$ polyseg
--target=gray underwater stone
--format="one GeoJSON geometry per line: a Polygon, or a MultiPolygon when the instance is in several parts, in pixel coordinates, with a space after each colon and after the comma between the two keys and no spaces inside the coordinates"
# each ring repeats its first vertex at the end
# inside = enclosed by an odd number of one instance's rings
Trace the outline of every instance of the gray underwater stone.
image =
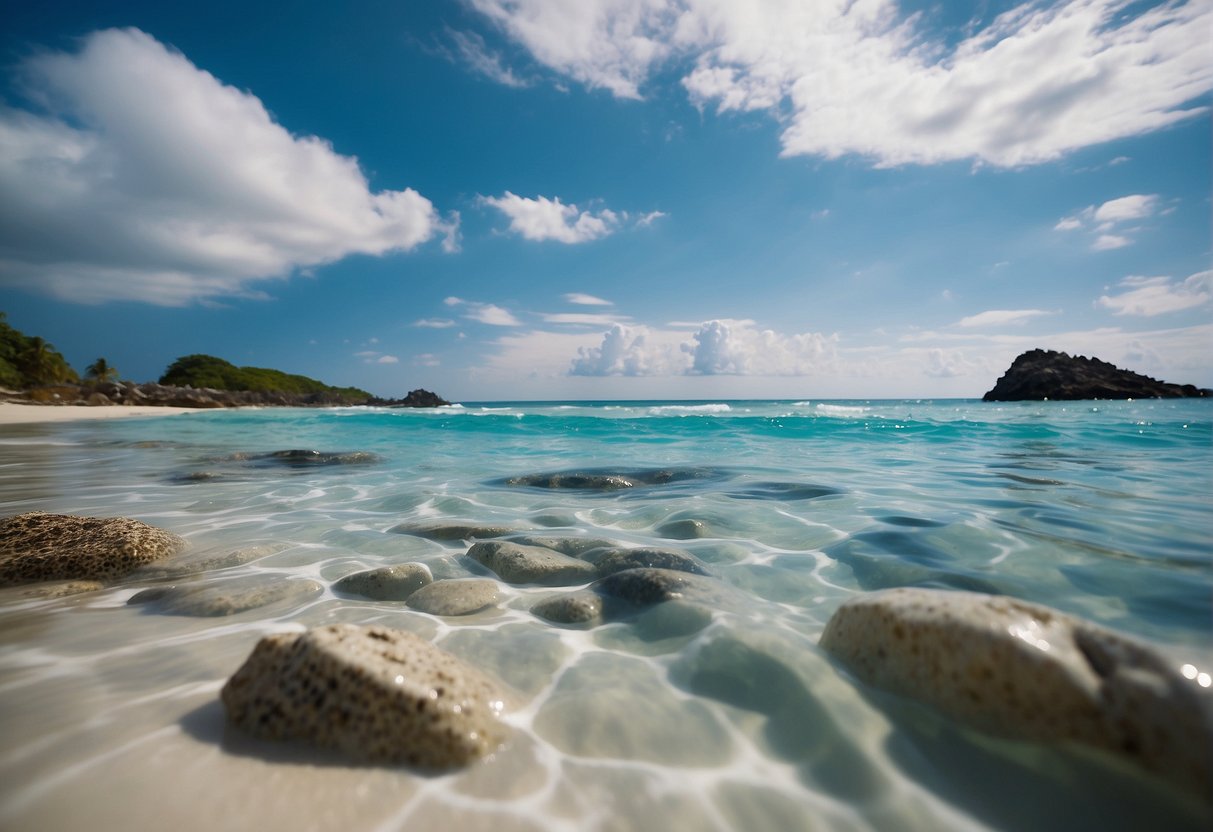
{"type": "Polygon", "coordinates": [[[1049,608],[1011,598],[958,591],[895,588],[860,596],[843,604],[829,620],[819,643],[867,684],[925,702],[949,716],[992,733],[1039,741],[1070,741],[1107,750],[1208,797],[1213,772],[1213,690],[1199,686],[1195,667],[1173,660],[1153,646],[1049,608]]]}
{"type": "Polygon", "coordinates": [[[597,593],[589,590],[583,590],[546,599],[534,605],[530,610],[533,614],[549,622],[561,624],[596,626],[604,622],[604,598],[597,593]]]}
{"type": "Polygon", "coordinates": [[[708,524],[701,520],[690,518],[676,519],[667,521],[658,526],[655,530],[660,536],[669,539],[688,540],[705,538],[713,536],[708,524]]]}
{"type": "Polygon", "coordinates": [[[125,576],[140,566],[172,555],[186,546],[185,540],[174,534],[130,518],[102,518],[52,514],[34,511],[0,520],[0,587],[53,580],[83,580],[112,581],[125,576]]]}
{"type": "Polygon", "coordinates": [[[239,566],[285,550],[289,545],[282,543],[272,543],[245,547],[234,550],[213,550],[193,551],[181,556],[168,559],[140,567],[129,576],[132,580],[146,580],[182,577],[239,566]]]}
{"type": "Polygon", "coordinates": [[[537,535],[529,534],[516,534],[509,537],[510,542],[528,546],[535,546],[550,549],[572,557],[579,557],[594,549],[614,547],[618,545],[616,541],[597,538],[570,536],[537,535]]]}
{"type": "Polygon", "coordinates": [[[637,606],[646,606],[674,599],[710,602],[720,600],[724,594],[723,586],[713,579],[683,571],[660,568],[633,568],[614,573],[592,584],[590,589],[601,595],[637,606]]]}
{"type": "Polygon", "coordinates": [[[506,541],[489,541],[474,544],[467,553],[468,557],[485,566],[507,582],[517,584],[538,584],[548,586],[563,586],[590,582],[597,574],[595,567],[588,563],[546,548],[520,545],[506,541]]]}
{"type": "Polygon", "coordinates": [[[295,578],[284,575],[258,575],[250,577],[224,581],[154,587],[144,590],[131,597],[127,603],[132,605],[147,604],[157,612],[202,617],[227,616],[287,600],[301,600],[322,594],[324,587],[312,579],[295,578]]]}
{"type": "Polygon", "coordinates": [[[334,584],[334,589],[344,593],[358,595],[375,600],[394,601],[404,601],[415,592],[433,581],[433,575],[426,565],[419,563],[405,563],[356,573],[343,577],[334,584]]]}
{"type": "Polygon", "coordinates": [[[248,733],[264,739],[296,739],[337,750],[356,760],[380,763],[403,763],[434,768],[460,767],[493,752],[507,738],[507,728],[499,718],[506,700],[499,685],[478,670],[413,634],[383,627],[342,624],[262,638],[242,667],[226,682],[221,695],[230,722],[248,733]]]}
{"type": "Polygon", "coordinates": [[[498,587],[495,581],[484,579],[454,579],[433,582],[411,594],[406,603],[411,608],[421,612],[442,616],[458,616],[471,614],[495,605],[499,597],[498,587]]]}
{"type": "Polygon", "coordinates": [[[625,570],[641,568],[655,568],[678,571],[707,576],[711,573],[692,555],[678,550],[644,547],[630,549],[614,547],[613,548],[596,550],[586,554],[586,559],[594,564],[600,577],[605,577],[625,570]]]}
{"type": "Polygon", "coordinates": [[[579,490],[608,492],[644,486],[662,485],[693,480],[714,478],[720,476],[719,472],[710,469],[692,468],[664,468],[629,471],[587,470],[528,474],[504,479],[504,485],[561,490],[579,490]]]}
{"type": "Polygon", "coordinates": [[[517,528],[503,526],[449,523],[402,523],[388,530],[391,533],[411,535],[437,541],[457,541],[499,538],[519,532],[517,528]]]}

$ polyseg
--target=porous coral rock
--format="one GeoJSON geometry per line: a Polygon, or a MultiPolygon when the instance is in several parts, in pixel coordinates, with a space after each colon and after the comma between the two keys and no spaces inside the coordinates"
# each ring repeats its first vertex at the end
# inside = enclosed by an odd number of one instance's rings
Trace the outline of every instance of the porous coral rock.
{"type": "Polygon", "coordinates": [[[0,521],[0,586],[56,580],[85,580],[110,581],[123,577],[140,566],[166,557],[182,549],[187,543],[177,535],[130,518],[102,518],[52,514],[35,510],[0,521]]]}
{"type": "Polygon", "coordinates": [[[380,763],[402,763],[433,768],[460,767],[492,752],[506,740],[507,731],[500,719],[506,697],[497,684],[479,671],[412,633],[384,627],[340,624],[262,638],[242,667],[225,684],[221,697],[231,723],[259,738],[302,740],[339,751],[356,760],[380,763]]]}
{"type": "Polygon", "coordinates": [[[1181,664],[1155,647],[1047,607],[1010,598],[969,592],[902,588],[870,593],[845,602],[828,621],[819,643],[866,683],[926,702],[949,716],[993,733],[1030,740],[1074,742],[1105,749],[1207,795],[1213,772],[1213,691],[1198,684],[1196,672],[1183,673],[1181,664]]]}

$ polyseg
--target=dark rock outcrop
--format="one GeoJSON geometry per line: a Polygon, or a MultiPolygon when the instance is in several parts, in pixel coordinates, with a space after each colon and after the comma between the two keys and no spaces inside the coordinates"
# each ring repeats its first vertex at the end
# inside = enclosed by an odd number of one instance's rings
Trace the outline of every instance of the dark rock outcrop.
{"type": "Polygon", "coordinates": [[[247,732],[264,739],[296,739],[342,752],[353,759],[379,763],[403,763],[435,768],[462,766],[493,752],[505,739],[508,731],[499,716],[503,709],[504,694],[492,680],[463,661],[408,632],[378,626],[364,627],[341,623],[300,633],[275,634],[262,639],[242,667],[226,682],[221,695],[230,722],[247,732]]]}
{"type": "Polygon", "coordinates": [[[1197,388],[1190,384],[1183,385],[1167,383],[1130,371],[1121,369],[1099,359],[1068,355],[1063,352],[1036,349],[1021,354],[990,391],[983,396],[983,401],[1066,400],[1208,397],[1211,390],[1197,388]]]}
{"type": "Polygon", "coordinates": [[[51,514],[35,511],[0,520],[0,586],[58,580],[81,580],[110,581],[123,577],[142,565],[167,557],[182,549],[186,544],[183,539],[171,533],[130,518],[101,518],[51,514]]]}

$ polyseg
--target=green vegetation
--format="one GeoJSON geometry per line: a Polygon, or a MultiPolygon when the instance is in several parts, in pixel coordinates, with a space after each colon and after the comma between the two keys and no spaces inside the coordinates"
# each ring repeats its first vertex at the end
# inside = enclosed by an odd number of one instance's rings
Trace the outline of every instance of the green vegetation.
{"type": "Polygon", "coordinates": [[[116,368],[109,364],[105,358],[101,357],[86,368],[86,377],[97,382],[110,382],[118,380],[119,374],[116,368]]]}
{"type": "Polygon", "coordinates": [[[40,337],[30,337],[11,327],[7,322],[5,313],[0,312],[0,386],[15,389],[23,389],[49,384],[78,382],[78,375],[55,348],[40,337]]]}
{"type": "Polygon", "coordinates": [[[238,367],[225,360],[207,355],[196,354],[177,358],[159,380],[160,384],[235,391],[279,392],[297,394],[322,394],[348,404],[359,404],[374,398],[367,392],[353,387],[337,388],[301,375],[288,374],[278,370],[252,367],[238,367]]]}

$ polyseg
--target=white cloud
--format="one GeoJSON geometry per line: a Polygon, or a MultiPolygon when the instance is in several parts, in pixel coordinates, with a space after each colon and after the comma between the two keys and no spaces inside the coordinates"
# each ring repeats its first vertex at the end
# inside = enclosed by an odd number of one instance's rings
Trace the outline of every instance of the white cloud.
{"type": "Polygon", "coordinates": [[[595,213],[588,211],[580,211],[575,204],[563,204],[558,197],[551,199],[542,196],[532,199],[518,196],[506,190],[502,197],[480,197],[483,203],[498,209],[508,217],[510,230],[530,240],[538,241],[553,240],[568,244],[585,243],[608,235],[618,228],[620,216],[607,208],[595,213]]]}
{"type": "Polygon", "coordinates": [[[570,370],[571,375],[615,375],[634,376],[657,375],[730,375],[795,376],[809,375],[831,367],[835,361],[837,337],[813,333],[785,335],[769,330],[758,330],[751,321],[714,320],[701,323],[688,341],[684,333],[633,328],[617,324],[604,334],[599,346],[580,348],[570,370]]]}
{"type": "Polygon", "coordinates": [[[1125,247],[1131,244],[1132,241],[1127,237],[1121,235],[1107,234],[1100,234],[1091,245],[1092,250],[1098,251],[1113,250],[1125,247]]]}
{"type": "Polygon", "coordinates": [[[501,56],[488,48],[483,38],[475,32],[448,29],[447,34],[454,47],[454,54],[449,56],[465,65],[475,72],[489,79],[508,87],[521,88],[529,85],[527,81],[517,75],[503,63],[501,56]]]}
{"type": "Polygon", "coordinates": [[[398,363],[399,359],[394,356],[371,350],[365,350],[354,353],[355,356],[362,359],[363,363],[370,364],[393,364],[398,363]]]}
{"type": "Polygon", "coordinates": [[[673,344],[650,338],[650,333],[644,328],[632,329],[616,323],[605,333],[599,346],[579,348],[569,370],[569,375],[582,376],[636,376],[667,375],[685,371],[686,362],[673,344]]]}
{"type": "Polygon", "coordinates": [[[629,319],[625,316],[605,314],[570,313],[549,313],[541,315],[545,323],[572,325],[609,326],[619,322],[623,322],[629,319]]]}
{"type": "Polygon", "coordinates": [[[414,365],[428,367],[435,367],[440,366],[441,362],[434,354],[428,353],[422,353],[414,357],[413,361],[414,365]]]}
{"type": "Polygon", "coordinates": [[[429,318],[425,319],[421,319],[413,323],[412,326],[421,328],[442,329],[454,327],[455,323],[453,320],[441,318],[429,318]]]}
{"type": "Polygon", "coordinates": [[[1158,199],[1157,195],[1134,194],[1105,202],[1094,211],[1093,220],[1098,223],[1105,224],[1110,228],[1112,224],[1149,217],[1153,214],[1157,205],[1158,199]]]}
{"type": "Polygon", "coordinates": [[[1130,245],[1133,241],[1129,234],[1140,230],[1133,226],[1125,227],[1126,223],[1149,218],[1156,213],[1159,205],[1159,196],[1155,194],[1134,194],[1107,201],[1098,206],[1091,205],[1072,215],[1062,219],[1054,226],[1054,230],[1061,231],[1086,230],[1096,235],[1091,245],[1092,250],[1099,251],[1118,249],[1130,245]]]}
{"type": "Polygon", "coordinates": [[[507,310],[494,304],[469,301],[452,296],[444,299],[444,304],[450,306],[461,306],[465,308],[463,318],[494,326],[520,326],[521,322],[511,313],[507,310]]]}
{"type": "Polygon", "coordinates": [[[381,364],[395,364],[399,362],[399,359],[395,356],[385,354],[376,359],[376,363],[381,364]]]}
{"type": "Polygon", "coordinates": [[[963,327],[988,327],[1023,324],[1033,318],[1053,314],[1055,314],[1046,310],[1031,309],[1027,310],[990,310],[963,318],[956,325],[963,327]]]}
{"type": "Polygon", "coordinates": [[[1117,315],[1132,315],[1149,317],[1201,306],[1208,303],[1213,296],[1213,271],[1201,271],[1178,283],[1167,277],[1130,276],[1120,281],[1118,286],[1124,290],[1120,294],[1101,296],[1096,302],[1096,306],[1110,310],[1117,315]]]}
{"type": "Polygon", "coordinates": [[[441,220],[432,203],[412,189],[372,192],[356,159],[338,154],[325,139],[294,135],[275,122],[258,97],[225,84],[142,31],[111,29],[87,35],[78,53],[44,52],[24,62],[23,78],[28,96],[45,109],[39,112],[0,109],[0,282],[87,304],[126,299],[173,306],[225,296],[263,297],[251,284],[358,253],[376,255],[415,247],[439,234],[456,235],[457,219],[441,220]]]}
{"type": "Polygon", "coordinates": [[[592,295],[581,293],[568,293],[562,296],[566,302],[576,305],[601,306],[612,306],[613,302],[592,295]]]}
{"type": "Polygon", "coordinates": [[[663,65],[694,63],[681,82],[694,104],[716,106],[717,111],[768,111],[783,125],[783,155],[866,156],[883,165],[974,159],[1003,167],[1043,162],[1079,148],[1160,129],[1205,111],[1200,99],[1213,85],[1213,68],[1204,49],[1213,9],[1206,1],[1132,8],[1120,0],[1071,0],[1048,4],[1031,2],[1015,7],[950,44],[933,30],[930,14],[905,15],[894,0],[818,0],[746,0],[470,0],[471,4],[549,69],[622,98],[640,98],[642,85],[663,65]]]}

